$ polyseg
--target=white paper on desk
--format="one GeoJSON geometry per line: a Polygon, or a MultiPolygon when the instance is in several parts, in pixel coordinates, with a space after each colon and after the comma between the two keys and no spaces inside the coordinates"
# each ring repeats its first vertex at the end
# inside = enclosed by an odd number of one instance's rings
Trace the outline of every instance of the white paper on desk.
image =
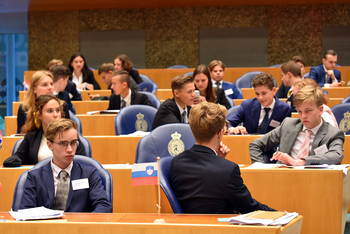
{"type": "Polygon", "coordinates": [[[251,213],[239,215],[240,216],[232,217],[229,220],[230,225],[231,224],[250,225],[261,225],[266,226],[270,225],[277,226],[281,226],[287,224],[292,220],[298,216],[299,214],[295,212],[291,213],[286,212],[286,215],[283,216],[275,220],[269,219],[259,219],[249,218],[245,218],[245,216],[249,215],[254,212],[251,212],[251,213]]]}
{"type": "Polygon", "coordinates": [[[131,169],[132,167],[132,165],[126,164],[104,164],[102,165],[104,169],[131,169]]]}
{"type": "Polygon", "coordinates": [[[99,111],[90,111],[85,114],[89,115],[92,115],[100,113],[100,109],[99,111]]]}
{"type": "Polygon", "coordinates": [[[13,218],[14,218],[18,221],[31,220],[46,219],[59,218],[63,216],[64,216],[63,213],[64,211],[57,210],[53,210],[46,208],[42,206],[42,207],[33,208],[25,209],[18,210],[17,212],[11,211],[9,212],[13,218]]]}
{"type": "Polygon", "coordinates": [[[276,164],[270,163],[272,164],[266,163],[267,164],[263,163],[255,162],[257,163],[254,163],[248,167],[245,168],[248,169],[268,169],[281,167],[279,166],[284,164],[276,164]]]}
{"type": "Polygon", "coordinates": [[[350,165],[350,164],[343,164],[341,165],[330,165],[330,169],[331,168],[334,170],[342,170],[345,177],[347,175],[348,169],[347,169],[350,165]]]}

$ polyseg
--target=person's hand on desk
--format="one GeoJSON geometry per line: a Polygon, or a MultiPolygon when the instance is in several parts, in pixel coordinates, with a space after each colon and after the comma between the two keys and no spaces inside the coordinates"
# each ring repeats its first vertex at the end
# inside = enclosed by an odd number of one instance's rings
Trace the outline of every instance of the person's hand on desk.
{"type": "Polygon", "coordinates": [[[230,151],[231,150],[227,147],[229,146],[227,146],[221,142],[220,141],[220,145],[218,150],[217,151],[218,156],[225,158],[230,151]]]}
{"type": "Polygon", "coordinates": [[[247,132],[245,127],[241,126],[236,126],[238,127],[230,128],[228,132],[231,134],[237,134],[235,135],[239,134],[244,135],[249,133],[247,132]]]}
{"type": "Polygon", "coordinates": [[[304,166],[305,164],[305,160],[299,159],[295,159],[288,155],[288,154],[281,152],[276,152],[275,154],[274,152],[272,159],[271,157],[270,161],[277,160],[278,160],[284,164],[290,166],[304,166]]]}
{"type": "Polygon", "coordinates": [[[77,86],[77,89],[82,90],[86,89],[89,90],[93,90],[94,89],[93,85],[86,82],[83,83],[77,86]]]}
{"type": "Polygon", "coordinates": [[[94,94],[88,94],[90,98],[90,100],[94,98],[95,97],[100,97],[100,95],[98,94],[92,95],[94,94]]]}

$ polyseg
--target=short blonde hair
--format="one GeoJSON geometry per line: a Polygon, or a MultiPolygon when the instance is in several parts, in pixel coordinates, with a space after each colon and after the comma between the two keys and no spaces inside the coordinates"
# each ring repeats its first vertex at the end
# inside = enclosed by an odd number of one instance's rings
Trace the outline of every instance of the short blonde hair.
{"type": "Polygon", "coordinates": [[[294,84],[294,88],[295,87],[299,90],[303,87],[307,85],[311,85],[317,88],[320,88],[322,90],[323,94],[323,104],[327,104],[329,102],[329,98],[328,96],[314,80],[309,78],[305,78],[305,79],[299,81],[294,84]]]}
{"type": "Polygon", "coordinates": [[[225,70],[225,65],[222,61],[218,60],[214,60],[210,62],[208,66],[209,71],[212,72],[212,70],[215,68],[213,67],[220,66],[223,70],[224,72],[225,70]]]}
{"type": "Polygon", "coordinates": [[[171,85],[173,96],[174,94],[174,90],[179,90],[183,88],[187,83],[192,83],[194,82],[194,78],[192,76],[188,75],[179,75],[181,76],[176,76],[172,81],[171,85]]]}
{"type": "Polygon", "coordinates": [[[111,63],[104,63],[99,67],[98,72],[99,76],[102,72],[104,72],[108,73],[110,71],[115,72],[115,66],[111,63]]]}
{"type": "Polygon", "coordinates": [[[281,71],[285,74],[287,74],[289,72],[295,77],[301,77],[301,67],[298,63],[293,60],[291,60],[287,62],[282,64],[280,67],[281,71]]]}
{"type": "Polygon", "coordinates": [[[48,63],[46,68],[47,70],[51,70],[52,67],[56,65],[63,65],[63,61],[59,59],[54,59],[52,60],[48,63]]]}
{"type": "Polygon", "coordinates": [[[324,94],[322,90],[321,89],[311,85],[306,85],[299,90],[293,98],[293,103],[295,107],[297,107],[306,102],[314,102],[317,106],[318,107],[322,105],[323,105],[323,96],[324,94]]]}
{"type": "Polygon", "coordinates": [[[200,103],[191,108],[189,118],[189,123],[190,127],[195,139],[197,143],[207,142],[211,140],[220,130],[224,128],[226,122],[226,118],[227,110],[224,106],[208,102],[206,103],[200,103]]]}
{"type": "MultiPolygon", "coordinates": [[[[63,132],[72,128],[77,129],[77,124],[71,120],[69,119],[62,118],[60,119],[53,119],[49,124],[46,131],[46,138],[51,142],[53,142],[55,138],[55,137],[58,133],[60,136],[64,133],[63,132]]],[[[77,137],[79,138],[78,131],[77,133],[77,137]]]]}

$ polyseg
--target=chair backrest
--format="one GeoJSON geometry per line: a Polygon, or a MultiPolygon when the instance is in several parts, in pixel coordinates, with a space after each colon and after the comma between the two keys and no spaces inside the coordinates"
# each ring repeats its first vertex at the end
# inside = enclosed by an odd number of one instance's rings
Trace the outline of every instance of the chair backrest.
{"type": "Polygon", "coordinates": [[[350,94],[348,97],[344,98],[341,102],[341,104],[348,103],[350,103],[350,94]]]}
{"type": "Polygon", "coordinates": [[[183,211],[171,187],[169,177],[170,165],[173,158],[172,156],[168,156],[161,158],[159,161],[159,166],[160,186],[164,192],[167,197],[170,204],[172,208],[174,213],[183,213],[183,211]]]}
{"type": "Polygon", "coordinates": [[[92,151],[90,142],[87,138],[83,137],[83,135],[82,134],[78,132],[79,135],[79,139],[83,146],[85,151],[86,156],[90,157],[91,159],[92,157],[92,151]]]}
{"type": "Polygon", "coordinates": [[[150,79],[147,75],[141,74],[139,74],[143,81],[147,81],[154,82],[154,81],[150,79]]]}
{"type": "Polygon", "coordinates": [[[237,112],[239,107],[241,106],[239,105],[235,106],[234,106],[229,109],[227,114],[226,117],[228,117],[232,115],[233,113],[237,112]]]}
{"type": "Polygon", "coordinates": [[[143,93],[143,94],[147,95],[148,99],[150,100],[153,105],[157,107],[158,110],[159,106],[160,108],[161,102],[155,94],[149,92],[139,91],[139,93],[143,93]]]}
{"type": "Polygon", "coordinates": [[[252,88],[252,87],[251,83],[254,77],[259,74],[263,72],[260,71],[252,71],[254,72],[249,72],[244,74],[239,78],[236,80],[235,85],[239,88],[252,88]]]}
{"type": "Polygon", "coordinates": [[[226,95],[225,94],[226,98],[230,104],[232,109],[233,106],[235,106],[235,104],[233,100],[234,99],[232,99],[226,95]]]}
{"type": "Polygon", "coordinates": [[[270,66],[271,68],[280,67],[282,65],[280,64],[275,64],[270,66]]]}
{"type": "Polygon", "coordinates": [[[158,85],[155,82],[151,81],[143,81],[143,82],[138,84],[138,85],[140,89],[140,91],[150,92],[152,93],[156,93],[157,89],[158,89],[158,85]]]}
{"type": "Polygon", "coordinates": [[[177,65],[173,65],[168,67],[167,69],[185,69],[190,68],[188,66],[179,64],[177,65]]]}
{"type": "Polygon", "coordinates": [[[24,138],[20,138],[22,139],[17,140],[14,146],[13,145],[12,155],[10,156],[13,156],[16,152],[18,148],[22,142],[24,138]]]}
{"type": "Polygon", "coordinates": [[[71,113],[72,111],[75,116],[76,114],[76,109],[73,103],[72,102],[72,106],[71,113]]]}
{"type": "MultiPolygon", "coordinates": [[[[78,162],[81,164],[87,165],[96,168],[100,176],[103,185],[107,195],[107,199],[113,204],[113,184],[112,177],[109,171],[103,168],[101,164],[96,160],[88,157],[79,155],[75,155],[74,157],[74,161],[78,162]]],[[[16,185],[13,198],[12,209],[13,211],[17,211],[20,207],[21,201],[22,201],[24,185],[27,178],[28,171],[25,171],[19,178],[16,185]]],[[[52,157],[50,157],[43,160],[38,163],[31,169],[29,171],[40,168],[44,166],[50,161],[52,157]]]]}
{"type": "Polygon", "coordinates": [[[305,73],[303,76],[303,78],[309,78],[309,73],[305,73]]]}
{"type": "Polygon", "coordinates": [[[342,103],[344,104],[339,104],[332,107],[331,106],[331,111],[332,111],[336,119],[340,130],[342,130],[346,135],[350,135],[350,103],[342,103]]]}
{"type": "Polygon", "coordinates": [[[171,156],[175,156],[187,149],[189,149],[195,144],[195,140],[188,124],[180,123],[174,123],[172,124],[167,124],[160,126],[155,129],[148,135],[141,138],[137,146],[135,163],[155,162],[158,156],[162,158],[163,157],[171,155],[171,156]]]}
{"type": "Polygon", "coordinates": [[[132,132],[139,131],[150,132],[152,128],[154,117],[157,111],[155,107],[144,105],[130,105],[120,110],[120,112],[116,116],[114,120],[115,125],[115,129],[116,135],[120,135],[134,133],[132,132]]]}
{"type": "Polygon", "coordinates": [[[76,116],[75,115],[72,111],[69,110],[70,120],[74,121],[76,123],[78,128],[77,129],[80,134],[82,134],[82,124],[80,118],[76,116]]]}
{"type": "Polygon", "coordinates": [[[188,72],[183,74],[184,76],[188,75],[193,76],[193,72],[188,72]]]}

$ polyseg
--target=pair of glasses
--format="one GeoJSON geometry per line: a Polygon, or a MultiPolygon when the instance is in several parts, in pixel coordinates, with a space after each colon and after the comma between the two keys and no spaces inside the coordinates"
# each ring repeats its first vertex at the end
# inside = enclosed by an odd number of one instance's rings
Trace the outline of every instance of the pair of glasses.
{"type": "Polygon", "coordinates": [[[78,148],[77,147],[79,144],[80,143],[76,140],[74,140],[70,142],[51,142],[57,144],[58,144],[61,149],[67,149],[68,145],[70,145],[72,149],[78,148]]]}

